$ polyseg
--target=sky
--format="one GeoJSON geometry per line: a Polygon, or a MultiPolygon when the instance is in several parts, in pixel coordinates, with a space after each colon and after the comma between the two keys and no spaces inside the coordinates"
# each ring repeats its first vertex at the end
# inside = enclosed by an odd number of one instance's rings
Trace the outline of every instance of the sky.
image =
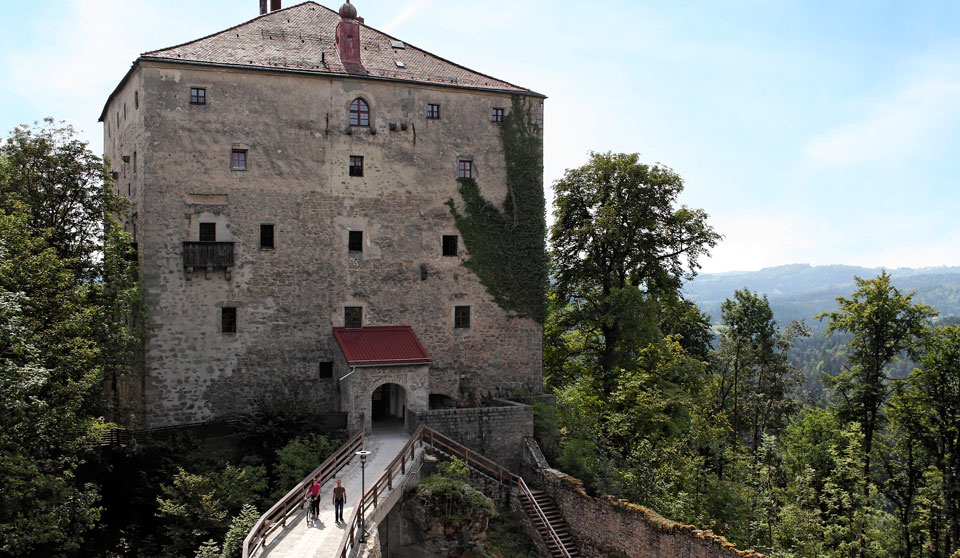
{"type": "MultiPolygon", "coordinates": [[[[725,238],[701,264],[704,272],[747,270],[794,263],[857,265],[888,268],[960,266],[960,2],[729,0],[610,1],[356,0],[354,4],[368,25],[454,62],[545,94],[544,159],[548,202],[552,197],[552,184],[568,169],[586,164],[590,152],[639,152],[643,163],[668,165],[685,179],[682,204],[706,210],[711,224],[725,238]]],[[[0,138],[17,125],[51,116],[74,125],[96,154],[102,153],[102,128],[96,121],[107,98],[139,53],[189,41],[257,17],[260,0],[0,0],[0,138]]],[[[318,2],[334,10],[341,2],[318,2]]]]}

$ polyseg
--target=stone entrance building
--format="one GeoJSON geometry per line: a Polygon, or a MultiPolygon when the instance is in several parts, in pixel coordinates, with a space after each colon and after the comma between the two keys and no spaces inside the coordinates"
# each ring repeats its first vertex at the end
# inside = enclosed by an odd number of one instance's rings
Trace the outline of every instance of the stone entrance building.
{"type": "Polygon", "coordinates": [[[137,245],[148,320],[142,374],[117,386],[136,407],[136,418],[148,428],[197,422],[247,410],[259,397],[306,402],[318,412],[346,412],[352,429],[371,426],[373,419],[429,409],[430,400],[463,400],[524,387],[537,393],[541,385],[541,324],[502,309],[463,262],[469,251],[446,203],[462,204],[457,178],[475,178],[484,198],[501,207],[507,195],[507,168],[499,129],[518,96],[537,123],[542,122],[543,95],[455,64],[366,26],[348,1],[337,13],[312,1],[268,11],[251,21],[191,42],[141,54],[110,96],[101,115],[106,157],[111,161],[117,191],[131,200],[127,226],[137,245]]]}

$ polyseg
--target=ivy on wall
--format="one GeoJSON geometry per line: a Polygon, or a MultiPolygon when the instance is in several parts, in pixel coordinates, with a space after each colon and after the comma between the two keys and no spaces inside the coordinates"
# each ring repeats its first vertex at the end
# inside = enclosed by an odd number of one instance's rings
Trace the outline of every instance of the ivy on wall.
{"type": "Polygon", "coordinates": [[[548,262],[545,247],[546,227],[540,128],[531,115],[527,101],[522,96],[513,96],[511,109],[500,126],[500,137],[505,156],[507,193],[502,210],[481,195],[477,180],[470,178],[459,178],[459,191],[464,203],[462,214],[452,199],[447,202],[469,254],[463,264],[475,274],[500,307],[543,324],[546,308],[545,298],[548,262]]]}

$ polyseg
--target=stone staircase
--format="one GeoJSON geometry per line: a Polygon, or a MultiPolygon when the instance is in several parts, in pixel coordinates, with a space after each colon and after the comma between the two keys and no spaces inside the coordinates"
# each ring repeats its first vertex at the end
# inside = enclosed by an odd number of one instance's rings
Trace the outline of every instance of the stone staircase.
{"type": "Polygon", "coordinates": [[[567,556],[574,558],[579,558],[580,555],[566,523],[550,496],[540,490],[530,490],[537,504],[543,512],[554,531],[558,535],[566,553],[561,550],[549,534],[547,527],[543,525],[538,515],[533,508],[530,501],[525,498],[523,502],[523,507],[536,526],[539,534],[545,543],[553,558],[560,558],[567,556]]]}

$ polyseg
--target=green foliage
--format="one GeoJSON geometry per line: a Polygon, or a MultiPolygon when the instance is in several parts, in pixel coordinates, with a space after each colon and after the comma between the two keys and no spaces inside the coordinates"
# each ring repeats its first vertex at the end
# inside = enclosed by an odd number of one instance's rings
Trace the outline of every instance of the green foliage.
{"type": "Polygon", "coordinates": [[[545,315],[545,295],[547,284],[547,258],[545,248],[546,227],[542,175],[541,132],[531,113],[531,108],[521,96],[513,96],[511,111],[505,117],[500,129],[500,136],[505,155],[507,194],[502,210],[482,196],[478,182],[472,178],[459,178],[459,190],[464,206],[462,214],[452,199],[447,202],[469,254],[463,264],[475,274],[500,307],[543,323],[545,315]]]}
{"type": "Polygon", "coordinates": [[[441,476],[451,479],[457,480],[466,481],[469,473],[469,470],[466,462],[456,457],[452,457],[451,459],[440,464],[438,468],[441,476]]]}
{"type": "Polygon", "coordinates": [[[551,230],[558,314],[562,330],[577,329],[592,346],[587,348],[596,356],[598,368],[604,373],[598,377],[607,392],[613,387],[615,373],[634,359],[637,351],[656,338],[661,297],[677,298],[683,278],[695,275],[700,257],[708,253],[721,237],[706,223],[706,212],[676,205],[683,186],[682,178],[667,167],[642,165],[637,154],[593,154],[585,166],[567,171],[555,184],[555,222],[551,230]]]}
{"type": "Polygon", "coordinates": [[[839,310],[819,315],[818,319],[829,319],[827,334],[842,331],[852,334],[853,338],[849,345],[852,367],[830,378],[829,385],[841,395],[838,412],[845,421],[855,421],[861,426],[864,437],[864,473],[870,474],[871,450],[874,436],[884,419],[882,411],[888,392],[886,368],[903,351],[913,351],[936,311],[921,303],[912,303],[913,294],[905,295],[891,283],[889,275],[883,272],[874,279],[855,278],[858,289],[850,298],[838,297],[839,310]]]}
{"type": "Polygon", "coordinates": [[[129,266],[116,261],[129,239],[109,217],[123,206],[110,192],[102,164],[68,128],[56,128],[50,120],[42,129],[23,127],[14,130],[0,148],[0,555],[65,555],[83,547],[84,537],[100,518],[97,487],[83,477],[85,463],[105,410],[98,392],[104,377],[126,366],[128,356],[138,340],[124,326],[138,292],[129,266]]]}
{"type": "Polygon", "coordinates": [[[337,449],[337,443],[320,434],[311,433],[294,438],[284,447],[276,451],[277,459],[274,469],[275,488],[274,495],[278,498],[282,496],[301,481],[337,449]]]}
{"type": "Polygon", "coordinates": [[[259,514],[254,506],[250,504],[245,504],[238,515],[234,517],[225,536],[222,550],[220,558],[241,558],[242,554],[243,542],[247,535],[252,530],[259,518],[259,514]]]}
{"type": "Polygon", "coordinates": [[[495,515],[495,508],[492,500],[460,478],[453,478],[442,473],[429,476],[421,481],[415,488],[416,494],[427,507],[444,522],[457,522],[477,515],[490,517],[495,515]]]}
{"type": "Polygon", "coordinates": [[[161,495],[157,497],[158,506],[157,516],[164,523],[164,531],[171,541],[168,552],[176,554],[182,554],[195,548],[203,541],[212,536],[218,540],[229,529],[231,516],[239,514],[245,504],[266,488],[265,470],[261,467],[237,467],[228,464],[223,470],[205,474],[193,474],[181,469],[174,476],[170,485],[160,485],[161,495]]]}
{"type": "Polygon", "coordinates": [[[512,512],[508,512],[499,514],[490,521],[488,528],[484,554],[484,558],[535,558],[539,556],[536,546],[531,540],[519,517],[512,512]]]}

